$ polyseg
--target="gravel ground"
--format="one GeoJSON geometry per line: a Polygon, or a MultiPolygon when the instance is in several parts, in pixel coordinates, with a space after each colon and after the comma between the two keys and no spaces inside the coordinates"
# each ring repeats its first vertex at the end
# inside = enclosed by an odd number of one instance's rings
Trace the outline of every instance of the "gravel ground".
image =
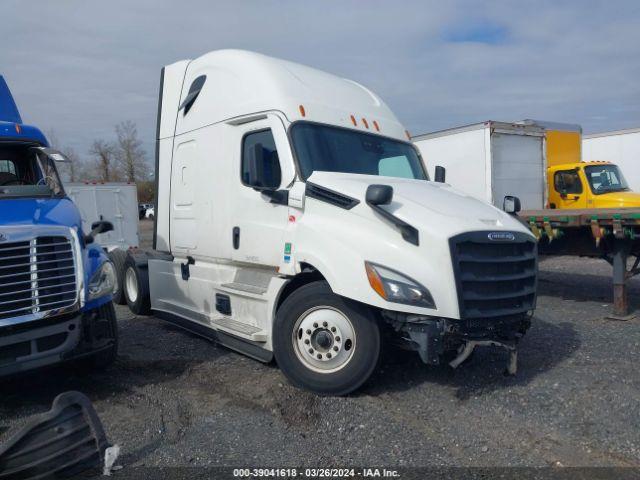
{"type": "MultiPolygon", "coordinates": [[[[517,377],[503,376],[506,354],[500,350],[479,350],[470,363],[453,372],[446,367],[426,367],[410,352],[389,352],[372,380],[357,394],[344,398],[321,398],[291,387],[275,365],[264,365],[150,317],[136,317],[125,308],[118,306],[121,346],[118,362],[106,372],[87,375],[66,366],[0,384],[0,442],[32,415],[47,410],[56,394],[69,390],[80,390],[91,398],[103,422],[110,441],[123,447],[120,462],[126,469],[135,466],[326,466],[330,465],[449,466],[640,466],[640,318],[624,322],[605,319],[611,308],[609,266],[602,261],[562,257],[541,261],[539,300],[533,326],[521,344],[517,377]]],[[[640,280],[632,280],[630,295],[634,308],[640,310],[640,280]]],[[[144,241],[149,239],[149,223],[143,222],[144,241]]]]}

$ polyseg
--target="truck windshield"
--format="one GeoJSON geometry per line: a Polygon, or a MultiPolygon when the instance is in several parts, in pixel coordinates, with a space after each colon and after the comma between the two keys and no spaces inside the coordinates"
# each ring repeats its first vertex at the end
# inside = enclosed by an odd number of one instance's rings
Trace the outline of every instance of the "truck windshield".
{"type": "Polygon", "coordinates": [[[15,197],[56,196],[65,194],[55,166],[55,162],[46,155],[31,146],[17,145],[0,145],[0,198],[15,197]]]}
{"type": "Polygon", "coordinates": [[[304,181],[315,171],[326,171],[427,180],[429,179],[415,148],[409,143],[375,135],[343,128],[304,122],[299,122],[290,127],[293,145],[304,181]]]}
{"type": "Polygon", "coordinates": [[[629,190],[627,183],[618,167],[616,165],[606,164],[601,165],[594,165],[585,167],[585,172],[592,190],[594,194],[600,194],[610,192],[629,190]]]}

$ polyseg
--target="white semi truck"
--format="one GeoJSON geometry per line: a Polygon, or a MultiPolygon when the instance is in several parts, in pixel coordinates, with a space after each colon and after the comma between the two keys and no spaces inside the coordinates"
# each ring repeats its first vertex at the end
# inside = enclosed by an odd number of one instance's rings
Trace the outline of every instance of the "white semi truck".
{"type": "MultiPolygon", "coordinates": [[[[535,305],[537,264],[535,237],[511,215],[430,179],[420,156],[400,122],[380,98],[360,84],[304,66],[245,51],[225,50],[168,65],[162,69],[157,129],[155,230],[153,251],[130,251],[125,272],[125,295],[133,313],[155,315],[264,362],[274,359],[292,384],[323,394],[347,394],[362,385],[376,368],[384,338],[418,352],[425,363],[436,364],[445,359],[455,367],[464,361],[477,345],[499,345],[510,351],[509,371],[515,374],[517,341],[527,331],[535,305]]],[[[512,213],[518,199],[506,199],[512,213]]]]}

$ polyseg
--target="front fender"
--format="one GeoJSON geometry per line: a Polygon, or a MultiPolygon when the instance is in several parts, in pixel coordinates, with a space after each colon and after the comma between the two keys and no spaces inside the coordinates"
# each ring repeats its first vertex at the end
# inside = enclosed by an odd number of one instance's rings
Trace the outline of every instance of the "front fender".
{"type": "Polygon", "coordinates": [[[336,294],[382,309],[423,315],[459,318],[458,305],[451,261],[446,240],[433,238],[423,232],[423,243],[420,247],[407,243],[394,227],[374,217],[370,219],[330,205],[307,202],[305,213],[296,224],[291,256],[300,272],[302,263],[311,265],[319,271],[336,294]],[[394,269],[424,285],[430,291],[436,302],[436,308],[424,308],[386,301],[373,290],[368,281],[365,268],[365,260],[394,269]]]}

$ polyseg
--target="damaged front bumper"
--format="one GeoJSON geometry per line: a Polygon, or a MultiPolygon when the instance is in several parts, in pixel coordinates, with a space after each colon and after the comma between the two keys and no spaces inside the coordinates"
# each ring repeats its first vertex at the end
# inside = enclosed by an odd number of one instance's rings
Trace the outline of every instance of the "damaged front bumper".
{"type": "Polygon", "coordinates": [[[0,328],[0,377],[15,375],[27,371],[95,354],[112,347],[115,340],[104,330],[110,328],[104,318],[102,306],[82,313],[75,313],[24,323],[20,323],[0,328]]]}
{"type": "Polygon", "coordinates": [[[517,344],[531,325],[531,315],[524,314],[470,321],[418,316],[394,312],[382,312],[383,317],[387,323],[391,325],[396,334],[393,339],[400,347],[418,352],[423,362],[430,365],[436,365],[446,362],[453,368],[457,368],[468,359],[477,346],[496,346],[506,349],[509,353],[509,360],[506,370],[510,375],[515,375],[517,371],[517,344]]]}

